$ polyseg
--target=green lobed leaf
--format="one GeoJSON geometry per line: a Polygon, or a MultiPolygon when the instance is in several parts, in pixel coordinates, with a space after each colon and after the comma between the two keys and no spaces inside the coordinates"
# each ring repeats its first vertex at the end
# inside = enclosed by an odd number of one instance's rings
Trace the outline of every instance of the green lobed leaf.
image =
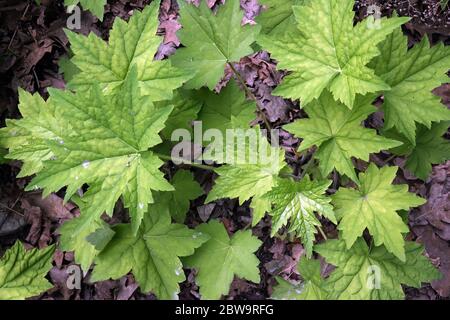
{"type": "Polygon", "coordinates": [[[430,129],[420,124],[417,125],[416,132],[416,141],[415,146],[404,136],[400,134],[393,129],[384,132],[385,136],[404,142],[403,146],[396,148],[392,150],[395,154],[408,156],[404,167],[407,169],[420,179],[426,180],[432,170],[432,165],[442,163],[450,159],[450,142],[442,136],[448,131],[450,123],[448,122],[440,122],[438,123],[433,123],[430,129]]]}
{"type": "Polygon", "coordinates": [[[401,299],[405,297],[401,284],[412,287],[419,288],[423,283],[440,278],[440,273],[423,254],[423,246],[413,242],[405,242],[405,262],[400,261],[382,246],[369,248],[362,238],[359,238],[349,250],[343,240],[330,240],[315,247],[315,251],[325,258],[327,262],[337,267],[325,282],[324,288],[329,292],[328,298],[334,300],[380,300],[401,299]]]}
{"type": "MultiPolygon", "coordinates": [[[[163,174],[158,168],[164,163],[148,149],[160,143],[161,139],[158,133],[164,128],[164,124],[172,110],[172,106],[156,109],[149,97],[142,97],[139,92],[136,69],[133,67],[118,96],[104,96],[96,86],[87,94],[49,89],[50,99],[45,103],[39,100],[38,122],[33,122],[36,116],[27,117],[34,107],[28,105],[34,101],[26,94],[21,93],[21,109],[24,119],[13,121],[13,128],[1,129],[6,134],[19,124],[30,136],[36,133],[51,152],[51,159],[43,162],[43,168],[27,187],[26,191],[43,187],[45,196],[67,186],[65,200],[69,199],[83,184],[88,184],[89,188],[85,195],[86,199],[90,204],[84,212],[88,215],[99,216],[104,212],[111,214],[117,200],[122,196],[125,206],[130,212],[133,228],[136,232],[149,203],[153,202],[152,191],[169,191],[174,189],[164,178],[163,174]]],[[[18,144],[22,142],[21,136],[13,143],[18,144]]],[[[34,154],[30,160],[35,161],[34,154]]]]}
{"type": "Polygon", "coordinates": [[[392,253],[401,260],[405,262],[405,242],[402,234],[409,231],[408,227],[397,213],[400,210],[408,210],[412,207],[416,207],[425,203],[425,200],[409,192],[407,185],[392,185],[399,167],[385,167],[378,169],[375,164],[370,164],[366,172],[359,174],[360,185],[357,189],[347,188],[340,188],[333,197],[333,203],[336,209],[336,214],[340,222],[338,228],[342,233],[342,239],[346,241],[347,249],[350,249],[367,228],[373,237],[376,246],[384,244],[386,250],[392,253]]]}
{"type": "Polygon", "coordinates": [[[353,157],[369,162],[369,155],[372,153],[398,146],[400,142],[388,139],[378,135],[375,130],[364,128],[361,124],[371,113],[375,112],[376,108],[372,106],[373,96],[358,96],[354,106],[351,110],[341,103],[335,101],[330,93],[324,92],[318,100],[315,100],[309,105],[305,109],[309,117],[308,119],[301,119],[282,127],[286,130],[303,139],[298,151],[306,150],[314,146],[318,147],[314,157],[320,161],[319,166],[320,170],[325,177],[335,168],[339,173],[344,174],[355,182],[358,182],[351,159],[353,157]]]}
{"type": "Polygon", "coordinates": [[[209,235],[210,239],[196,251],[194,255],[184,259],[184,262],[190,267],[196,268],[198,271],[196,282],[200,288],[200,293],[203,299],[218,299],[223,295],[228,294],[234,275],[259,284],[260,278],[258,266],[259,261],[254,254],[262,244],[260,240],[253,236],[250,230],[244,231],[237,231],[230,239],[224,226],[219,221],[213,220],[208,223],[199,225],[196,230],[203,234],[209,235]]]}
{"type": "Polygon", "coordinates": [[[141,12],[136,11],[130,19],[128,23],[118,18],[115,21],[110,33],[109,44],[92,33],[87,37],[70,31],[65,31],[71,44],[71,49],[74,56],[70,59],[80,71],[68,82],[68,87],[80,91],[85,91],[97,84],[105,94],[117,94],[135,64],[142,96],[147,94],[152,101],[168,100],[172,99],[173,92],[192,76],[172,66],[170,60],[155,61],[154,57],[162,39],[155,35],[159,24],[158,15],[159,1],[154,1],[141,12]]]}
{"type": "Polygon", "coordinates": [[[394,128],[400,133],[406,136],[413,145],[416,140],[416,122],[430,128],[432,121],[450,120],[450,110],[440,103],[440,98],[432,94],[432,90],[449,80],[446,74],[450,65],[450,47],[445,47],[443,43],[431,46],[426,36],[410,50],[408,50],[408,39],[399,27],[379,46],[382,54],[372,62],[373,67],[378,75],[390,86],[391,90],[384,93],[383,109],[385,117],[385,130],[394,128]]]}
{"type": "Polygon", "coordinates": [[[146,215],[137,235],[133,236],[133,231],[129,224],[122,224],[114,227],[115,234],[100,254],[95,258],[96,265],[92,274],[91,281],[102,281],[111,278],[117,280],[131,271],[144,293],[152,292],[160,299],[177,299],[180,288],[178,284],[186,279],[181,264],[180,258],[194,254],[194,250],[199,247],[210,238],[205,234],[201,234],[180,224],[171,224],[170,214],[154,212],[150,215],[146,215]]]}
{"type": "Polygon", "coordinates": [[[225,65],[229,62],[239,61],[243,57],[254,52],[251,46],[254,42],[260,28],[256,26],[240,26],[244,14],[240,7],[240,0],[228,0],[219,9],[216,15],[207,7],[206,0],[201,0],[199,8],[180,0],[180,23],[184,26],[176,33],[184,47],[179,49],[170,59],[174,65],[195,76],[187,82],[186,87],[190,89],[196,89],[205,85],[212,91],[223,76],[225,65]]]}
{"type": "Polygon", "coordinates": [[[300,237],[305,248],[307,257],[310,258],[313,250],[313,244],[317,231],[316,227],[322,226],[315,214],[326,217],[336,224],[337,222],[331,204],[331,199],[324,194],[333,181],[311,181],[308,175],[303,178],[303,179],[297,182],[289,179],[279,179],[274,188],[263,196],[270,201],[275,208],[271,211],[272,221],[272,230],[271,235],[273,236],[278,232],[280,228],[289,223],[288,232],[294,232],[300,237]]]}
{"type": "Polygon", "coordinates": [[[258,39],[258,43],[272,54],[272,57],[278,61],[278,68],[292,71],[289,75],[285,77],[281,85],[274,90],[273,94],[293,99],[300,99],[304,106],[320,96],[326,88],[331,91],[335,100],[338,100],[351,109],[354,104],[357,94],[365,94],[389,89],[388,85],[380,78],[366,65],[380,53],[376,45],[382,41],[394,30],[409,20],[409,18],[383,18],[375,25],[373,16],[353,26],[354,14],[353,10],[354,0],[318,0],[314,1],[305,1],[304,5],[292,7],[297,21],[297,29],[284,35],[262,36],[258,39]]]}
{"type": "Polygon", "coordinates": [[[45,277],[52,267],[53,254],[56,246],[52,245],[40,250],[38,249],[26,250],[20,241],[16,241],[13,247],[6,251],[0,262],[0,300],[21,300],[35,296],[53,287],[52,285],[45,277]]]}

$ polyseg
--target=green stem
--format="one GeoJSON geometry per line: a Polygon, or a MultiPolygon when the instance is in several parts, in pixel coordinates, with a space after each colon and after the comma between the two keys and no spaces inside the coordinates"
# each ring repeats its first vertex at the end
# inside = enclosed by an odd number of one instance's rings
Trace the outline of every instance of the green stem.
{"type": "Polygon", "coordinates": [[[329,240],[328,239],[321,226],[318,226],[318,229],[322,236],[325,240],[329,240]]]}

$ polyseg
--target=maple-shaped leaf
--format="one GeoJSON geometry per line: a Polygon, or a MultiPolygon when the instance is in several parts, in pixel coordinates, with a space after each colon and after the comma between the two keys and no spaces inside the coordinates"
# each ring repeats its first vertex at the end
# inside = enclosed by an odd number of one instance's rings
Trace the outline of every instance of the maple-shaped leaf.
{"type": "Polygon", "coordinates": [[[324,286],[324,281],[321,275],[320,261],[310,259],[302,258],[298,265],[298,270],[303,280],[303,281],[297,284],[293,284],[277,276],[278,285],[274,287],[274,290],[271,298],[279,300],[325,300],[328,294],[323,288],[324,286]]]}
{"type": "Polygon", "coordinates": [[[296,4],[302,4],[305,0],[286,0],[281,2],[278,0],[262,0],[262,5],[266,8],[256,17],[256,22],[261,25],[261,33],[266,34],[275,35],[284,34],[289,30],[296,27],[296,23],[295,18],[293,12],[292,6],[296,4]]]}
{"type": "Polygon", "coordinates": [[[231,80],[226,87],[221,90],[219,94],[217,94],[206,89],[201,90],[200,94],[200,98],[204,103],[197,119],[202,122],[202,129],[205,131],[211,129],[215,129],[220,130],[225,137],[227,129],[245,129],[250,127],[250,122],[255,119],[255,111],[256,107],[255,102],[247,100],[243,91],[240,90],[237,84],[234,80],[231,80]]]}
{"type": "Polygon", "coordinates": [[[200,293],[203,299],[218,299],[223,295],[227,295],[229,291],[234,275],[259,284],[260,278],[258,266],[260,262],[254,253],[258,250],[262,243],[259,239],[253,236],[251,230],[243,231],[237,231],[230,239],[223,224],[213,219],[210,223],[200,225],[195,229],[202,234],[210,235],[210,239],[197,250],[193,256],[188,257],[183,260],[187,266],[192,267],[198,270],[196,281],[200,288],[200,293]]]}
{"type": "Polygon", "coordinates": [[[280,171],[286,164],[284,161],[284,150],[270,145],[266,137],[262,136],[259,130],[255,130],[257,138],[256,140],[249,139],[247,144],[234,143],[230,144],[230,148],[226,148],[226,156],[233,156],[232,160],[226,163],[232,163],[213,169],[219,176],[215,181],[213,188],[209,193],[205,203],[211,202],[223,198],[239,198],[239,203],[241,204],[253,197],[260,197],[272,189],[276,182],[276,179],[280,171]]]}
{"type": "Polygon", "coordinates": [[[408,210],[412,207],[416,207],[425,203],[425,200],[413,194],[408,192],[408,185],[392,185],[399,167],[385,167],[378,169],[375,164],[370,164],[366,172],[359,174],[360,185],[357,189],[347,188],[340,188],[333,197],[333,203],[336,209],[336,215],[340,221],[338,229],[342,231],[342,237],[346,244],[348,249],[354,244],[358,237],[362,235],[364,230],[367,228],[373,237],[376,246],[383,244],[387,250],[397,256],[400,260],[405,261],[405,242],[402,234],[409,231],[408,227],[402,220],[396,211],[403,210],[408,210]]]}
{"type": "Polygon", "coordinates": [[[143,293],[153,292],[159,299],[178,299],[179,283],[185,280],[182,264],[179,257],[185,257],[193,254],[195,249],[199,247],[210,238],[205,234],[201,234],[197,231],[192,230],[181,224],[172,224],[169,213],[152,212],[144,217],[142,224],[137,235],[133,237],[133,231],[129,224],[118,225],[113,228],[115,235],[97,257],[95,261],[96,265],[92,275],[91,281],[102,281],[111,278],[117,280],[131,271],[140,287],[143,293]]]}
{"type": "Polygon", "coordinates": [[[374,60],[372,64],[377,74],[387,83],[391,86],[391,90],[384,92],[384,99],[383,108],[385,119],[385,129],[395,128],[404,135],[414,144],[416,137],[416,123],[420,123],[430,128],[432,121],[450,120],[450,111],[440,102],[440,98],[432,93],[432,90],[449,81],[447,74],[450,64],[450,48],[441,43],[430,48],[430,44],[426,36],[410,50],[408,50],[408,37],[403,35],[401,29],[397,29],[394,33],[387,38],[380,46],[382,54],[374,60]]]}
{"type": "Polygon", "coordinates": [[[315,1],[307,1],[301,6],[292,6],[299,27],[283,36],[261,36],[258,42],[265,49],[277,60],[279,69],[285,69],[292,71],[273,92],[273,94],[293,99],[301,99],[303,105],[310,103],[313,99],[318,98],[325,89],[329,89],[336,100],[339,100],[348,107],[352,108],[357,94],[364,94],[389,89],[388,85],[373,72],[367,65],[378,53],[377,44],[384,40],[394,29],[407,22],[410,18],[383,18],[375,25],[372,16],[354,26],[354,0],[319,0],[315,1]]]}
{"type": "Polygon", "coordinates": [[[382,246],[369,248],[363,239],[359,238],[349,250],[343,240],[329,240],[322,244],[315,246],[315,251],[325,258],[327,262],[337,267],[326,280],[324,288],[329,292],[328,298],[334,300],[380,300],[403,299],[404,295],[401,284],[420,289],[423,282],[427,282],[440,278],[440,273],[423,254],[423,247],[416,242],[405,242],[405,262],[400,261],[382,246]]]}
{"type": "Polygon", "coordinates": [[[430,129],[423,125],[418,124],[416,130],[416,142],[414,146],[404,135],[400,134],[394,129],[383,132],[385,136],[404,142],[402,146],[390,150],[397,155],[407,156],[407,160],[404,166],[417,177],[423,180],[426,180],[432,170],[432,164],[440,164],[450,159],[450,141],[442,137],[447,131],[450,125],[450,122],[445,122],[433,123],[430,129]]]}
{"type": "Polygon", "coordinates": [[[21,242],[17,241],[3,256],[0,261],[0,300],[22,300],[39,294],[49,289],[53,286],[45,277],[52,267],[53,254],[56,246],[52,245],[40,250],[38,249],[26,250],[21,242]]]}
{"type": "Polygon", "coordinates": [[[364,97],[358,96],[354,108],[350,110],[343,104],[335,101],[329,92],[324,92],[319,99],[315,100],[305,108],[309,118],[296,121],[283,127],[286,130],[303,139],[298,151],[306,150],[314,146],[318,147],[314,156],[320,161],[319,166],[320,170],[325,177],[335,168],[339,173],[344,174],[357,183],[357,179],[351,158],[354,157],[365,161],[369,161],[369,154],[400,145],[402,143],[377,135],[375,130],[364,128],[360,123],[377,109],[371,105],[373,97],[369,95],[364,97]]]}
{"type": "Polygon", "coordinates": [[[279,179],[275,187],[270,191],[264,195],[264,198],[269,199],[273,205],[273,209],[270,213],[272,217],[272,229],[271,236],[275,235],[279,229],[289,223],[289,232],[294,232],[301,238],[306,251],[307,257],[310,258],[313,250],[313,244],[317,231],[316,227],[322,226],[315,214],[326,217],[336,224],[336,220],[330,198],[324,194],[332,182],[328,180],[322,181],[311,181],[308,175],[303,178],[303,179],[297,182],[289,179],[279,179]]]}
{"type": "Polygon", "coordinates": [[[162,210],[167,210],[176,222],[183,223],[190,206],[190,200],[194,200],[203,194],[203,191],[199,184],[195,181],[191,172],[184,170],[178,170],[170,182],[176,190],[169,192],[157,192],[155,195],[155,203],[151,205],[150,211],[156,206],[162,210]]]}
{"type": "Polygon", "coordinates": [[[161,38],[155,35],[159,24],[158,16],[159,1],[154,1],[141,12],[136,10],[128,23],[118,18],[114,22],[110,35],[108,43],[91,33],[87,37],[67,30],[67,34],[73,54],[72,61],[81,72],[74,75],[68,85],[72,89],[84,91],[97,84],[103,92],[107,94],[117,93],[135,64],[140,88],[143,95],[149,95],[152,101],[167,100],[172,98],[172,92],[192,76],[172,66],[170,60],[155,61],[154,56],[161,42],[161,38]]]}
{"type": "Polygon", "coordinates": [[[101,21],[103,21],[104,9],[105,4],[106,6],[107,0],[64,0],[65,7],[66,6],[74,6],[80,3],[84,10],[88,10],[94,14],[101,21]]]}
{"type": "MultiPolygon", "coordinates": [[[[165,179],[159,168],[163,163],[153,152],[148,149],[162,142],[159,133],[172,110],[171,105],[164,108],[155,108],[149,97],[142,97],[139,92],[136,69],[133,67],[118,96],[104,96],[96,85],[87,94],[49,89],[50,99],[46,102],[39,102],[39,122],[30,124],[36,117],[28,118],[29,113],[35,106],[21,104],[21,110],[25,118],[12,122],[17,126],[21,126],[25,130],[29,129],[32,136],[35,132],[52,151],[51,160],[45,161],[42,169],[27,187],[27,191],[38,187],[44,189],[44,197],[67,186],[65,200],[69,199],[80,188],[85,184],[90,185],[84,199],[90,203],[86,208],[84,214],[98,216],[104,212],[112,214],[115,203],[122,195],[125,207],[129,209],[132,220],[133,230],[137,231],[148,204],[153,201],[151,190],[169,191],[174,189],[165,179]]],[[[19,98],[25,97],[24,103],[33,102],[22,90],[19,98]]],[[[21,147],[26,149],[32,141],[21,147]]],[[[16,143],[21,143],[23,139],[18,139],[16,143]]]]}
{"type": "Polygon", "coordinates": [[[241,58],[254,52],[251,46],[254,42],[260,28],[257,26],[241,26],[241,21],[244,14],[240,7],[240,0],[227,0],[224,5],[220,6],[216,15],[208,8],[205,0],[202,0],[198,8],[192,4],[187,4],[183,1],[179,2],[180,8],[180,23],[184,26],[176,33],[184,47],[180,49],[170,58],[174,65],[187,71],[195,76],[186,83],[186,88],[199,88],[205,85],[213,90],[223,75],[225,65],[230,62],[239,61],[241,58]]]}

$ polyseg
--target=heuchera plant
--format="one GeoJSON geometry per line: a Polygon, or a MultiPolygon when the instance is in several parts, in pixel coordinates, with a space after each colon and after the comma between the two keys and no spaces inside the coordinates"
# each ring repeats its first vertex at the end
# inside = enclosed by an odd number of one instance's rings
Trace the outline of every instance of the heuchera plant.
{"type": "MultiPolygon", "coordinates": [[[[0,147],[10,150],[5,158],[24,162],[19,177],[34,176],[26,190],[42,189],[44,196],[64,189],[65,199],[78,205],[82,214],[60,227],[59,248],[75,252],[75,259],[86,272],[93,267],[92,280],[118,279],[131,271],[143,292],[151,292],[161,299],[176,299],[184,279],[183,267],[195,268],[202,299],[217,299],[227,294],[234,276],[258,283],[260,278],[256,253],[262,242],[247,229],[229,235],[221,221],[212,220],[192,230],[183,224],[191,201],[205,193],[189,170],[181,168],[169,179],[164,163],[173,159],[170,154],[172,132],[179,128],[190,129],[192,121],[201,120],[204,128],[229,129],[248,129],[257,112],[260,122],[252,128],[263,140],[263,150],[272,150],[261,129],[273,129],[234,64],[260,46],[278,62],[278,68],[290,72],[272,94],[299,101],[307,116],[282,127],[302,140],[296,153],[310,157],[299,177],[292,174],[281,148],[269,162],[245,163],[217,161],[215,166],[191,163],[198,167],[215,171],[218,177],[205,202],[226,198],[238,198],[240,203],[250,201],[254,226],[267,214],[271,216],[273,238],[284,228],[303,243],[306,253],[298,265],[304,282],[301,287],[280,279],[272,297],[278,299],[400,299],[405,297],[401,285],[416,287],[441,276],[424,255],[420,244],[404,240],[409,228],[398,212],[422,205],[425,200],[408,191],[408,186],[393,183],[398,167],[390,166],[378,167],[370,161],[370,154],[385,151],[406,157],[406,168],[421,179],[427,179],[432,165],[450,158],[450,144],[441,137],[449,126],[450,113],[430,91],[448,80],[446,73],[450,65],[450,48],[440,44],[431,47],[427,38],[409,50],[400,27],[409,19],[395,16],[375,21],[372,16],[354,26],[353,0],[264,1],[267,9],[258,19],[258,24],[241,26],[242,15],[239,0],[227,0],[215,15],[202,0],[199,7],[179,0],[181,29],[178,35],[183,46],[170,59],[159,61],[153,59],[160,43],[157,35],[159,2],[155,0],[141,12],[135,12],[128,22],[116,18],[107,43],[93,34],[86,36],[67,31],[73,55],[70,61],[77,71],[70,77],[66,90],[49,89],[49,98],[45,101],[38,95],[19,90],[21,120],[7,120],[7,127],[0,130],[0,147]],[[111,216],[118,200],[128,209],[130,223],[111,226],[102,219],[103,212],[111,216]],[[378,131],[364,126],[364,121],[378,109],[373,104],[381,95],[385,126],[378,131]],[[324,218],[338,226],[339,238],[316,242],[324,218]],[[337,268],[326,278],[321,277],[317,253],[337,268]],[[214,91],[226,67],[235,75],[219,93],[214,91]],[[371,268],[377,268],[381,278],[377,285],[368,285],[371,268]],[[341,186],[332,195],[330,175],[340,175],[341,186]],[[355,169],[356,158],[368,164],[365,171],[355,169]]],[[[26,252],[20,244],[15,244],[0,261],[0,299],[28,298],[50,287],[44,277],[50,266],[54,247],[26,252]]]]}

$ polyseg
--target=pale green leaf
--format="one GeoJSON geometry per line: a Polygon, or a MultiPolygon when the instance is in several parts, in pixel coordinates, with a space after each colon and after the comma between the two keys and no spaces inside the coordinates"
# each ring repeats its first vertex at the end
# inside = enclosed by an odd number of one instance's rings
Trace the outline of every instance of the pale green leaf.
{"type": "Polygon", "coordinates": [[[26,250],[21,242],[17,241],[4,255],[0,261],[0,300],[22,300],[39,294],[51,288],[52,284],[45,278],[46,275],[52,267],[53,254],[55,250],[54,244],[45,248],[40,250],[38,249],[26,250]]]}
{"type": "Polygon", "coordinates": [[[423,254],[423,246],[413,242],[405,242],[405,262],[400,261],[382,246],[369,248],[362,238],[359,238],[351,249],[347,249],[345,242],[341,240],[330,240],[315,247],[315,251],[325,258],[327,262],[337,267],[326,281],[325,287],[329,294],[329,299],[350,300],[382,300],[403,299],[404,295],[401,284],[417,288],[421,287],[423,282],[427,282],[440,278],[440,273],[423,254]]]}
{"type": "Polygon", "coordinates": [[[196,282],[200,288],[200,293],[203,299],[218,299],[223,295],[227,295],[234,275],[259,284],[260,278],[258,266],[259,261],[254,254],[262,244],[260,240],[253,236],[250,230],[244,231],[237,231],[230,239],[224,225],[214,219],[207,224],[202,224],[195,229],[201,233],[209,235],[210,239],[196,251],[194,255],[185,259],[184,262],[190,267],[196,268],[198,271],[196,282]]]}
{"type": "Polygon", "coordinates": [[[419,206],[425,203],[425,200],[409,192],[407,185],[392,185],[399,167],[385,167],[378,169],[374,164],[370,164],[366,172],[359,175],[360,185],[357,189],[347,188],[340,188],[333,197],[333,203],[336,209],[337,216],[340,221],[338,229],[342,231],[342,237],[346,244],[348,249],[352,247],[362,233],[367,228],[373,237],[376,246],[383,244],[387,250],[404,262],[406,258],[405,253],[405,242],[403,238],[403,233],[407,233],[409,229],[402,219],[396,212],[400,210],[409,210],[410,208],[419,206]]]}
{"type": "Polygon", "coordinates": [[[354,26],[354,0],[318,0],[306,2],[301,6],[292,6],[299,28],[282,36],[278,35],[260,37],[258,43],[272,54],[272,57],[278,61],[278,68],[292,71],[289,75],[285,77],[281,85],[274,90],[273,94],[293,99],[300,99],[304,106],[319,97],[325,89],[329,89],[336,100],[340,100],[347,107],[352,108],[357,94],[363,94],[389,89],[388,85],[373,72],[367,65],[379,52],[376,45],[382,41],[395,29],[410,19],[408,18],[382,18],[376,25],[372,16],[354,26]]]}
{"type": "Polygon", "coordinates": [[[179,283],[185,280],[182,264],[179,257],[192,255],[196,249],[210,238],[205,234],[201,234],[180,224],[171,224],[170,217],[167,213],[151,212],[145,216],[138,234],[134,236],[130,225],[118,225],[114,227],[115,235],[95,260],[96,264],[92,276],[91,281],[102,281],[110,278],[118,279],[130,272],[132,272],[143,293],[153,292],[159,299],[178,299],[179,283]]]}
{"type": "Polygon", "coordinates": [[[272,147],[268,142],[266,138],[262,136],[257,129],[257,140],[250,139],[246,141],[249,143],[238,142],[237,145],[233,143],[226,151],[227,163],[231,163],[213,170],[220,176],[215,181],[215,185],[208,195],[206,203],[223,198],[239,198],[239,203],[241,204],[253,197],[260,197],[272,189],[276,183],[276,179],[280,171],[286,164],[284,161],[284,151],[277,147],[272,147]],[[233,155],[236,157],[229,157],[233,155]]]}
{"type": "Polygon", "coordinates": [[[21,113],[24,118],[19,120],[6,120],[7,127],[0,129],[0,146],[9,149],[9,154],[4,158],[11,159],[15,159],[23,161],[23,165],[18,177],[23,177],[35,174],[41,171],[44,165],[43,162],[50,159],[55,156],[46,140],[62,141],[57,138],[62,135],[63,129],[53,115],[56,113],[55,105],[45,102],[37,93],[33,95],[19,88],[19,108],[21,113]]]}
{"type": "Polygon", "coordinates": [[[115,19],[113,27],[110,33],[109,44],[92,33],[86,37],[82,35],[67,31],[67,35],[71,44],[71,49],[74,55],[71,60],[80,71],[71,80],[68,84],[69,88],[84,91],[97,84],[105,94],[116,94],[131,71],[133,65],[136,65],[137,75],[142,95],[148,95],[152,101],[167,100],[171,99],[174,91],[192,76],[172,66],[169,60],[155,61],[154,57],[162,39],[155,35],[159,24],[158,15],[159,1],[154,1],[141,12],[136,10],[128,23],[119,18],[115,19]]]}
{"type": "Polygon", "coordinates": [[[335,101],[330,93],[324,92],[318,100],[315,100],[309,105],[305,109],[309,117],[308,119],[301,119],[282,127],[286,130],[303,139],[298,151],[306,150],[314,146],[318,147],[314,156],[320,161],[319,166],[320,170],[325,177],[335,168],[339,173],[344,174],[357,183],[357,179],[351,159],[352,157],[368,161],[370,153],[374,153],[400,145],[402,143],[377,135],[376,130],[364,128],[361,124],[370,114],[376,111],[375,107],[371,105],[373,96],[357,97],[354,108],[350,110],[343,104],[335,101]]]}
{"type": "MultiPolygon", "coordinates": [[[[46,103],[40,100],[38,106],[30,107],[34,101],[26,94],[20,105],[24,119],[13,122],[16,126],[21,125],[29,135],[40,137],[52,152],[51,160],[44,161],[43,168],[27,187],[27,190],[43,187],[45,196],[66,186],[66,201],[84,184],[88,184],[89,188],[84,197],[90,203],[83,214],[99,216],[104,212],[112,214],[115,203],[122,195],[125,207],[129,209],[132,220],[133,230],[137,230],[149,203],[153,202],[152,191],[169,191],[174,189],[165,179],[159,167],[164,163],[148,149],[160,143],[161,139],[158,133],[164,128],[164,124],[172,110],[171,105],[164,108],[155,108],[149,97],[141,97],[136,79],[136,69],[133,67],[118,96],[104,96],[95,85],[87,94],[49,89],[50,97],[46,103]],[[33,108],[39,108],[39,111],[30,115],[33,108]]],[[[21,138],[13,143],[21,143],[21,138]]],[[[9,128],[1,130],[8,133],[9,128]]],[[[35,160],[34,154],[31,160],[35,160]]]]}
{"type": "Polygon", "coordinates": [[[302,180],[297,182],[292,180],[279,178],[275,187],[263,197],[269,199],[273,205],[273,209],[270,213],[272,217],[272,230],[271,235],[273,236],[284,226],[289,224],[288,232],[295,232],[301,239],[306,251],[307,257],[310,258],[313,250],[313,245],[317,231],[316,227],[322,226],[315,214],[326,217],[335,223],[337,223],[334,215],[333,208],[330,203],[331,199],[324,194],[330,185],[332,181],[311,181],[309,176],[305,176],[302,180]]]}

